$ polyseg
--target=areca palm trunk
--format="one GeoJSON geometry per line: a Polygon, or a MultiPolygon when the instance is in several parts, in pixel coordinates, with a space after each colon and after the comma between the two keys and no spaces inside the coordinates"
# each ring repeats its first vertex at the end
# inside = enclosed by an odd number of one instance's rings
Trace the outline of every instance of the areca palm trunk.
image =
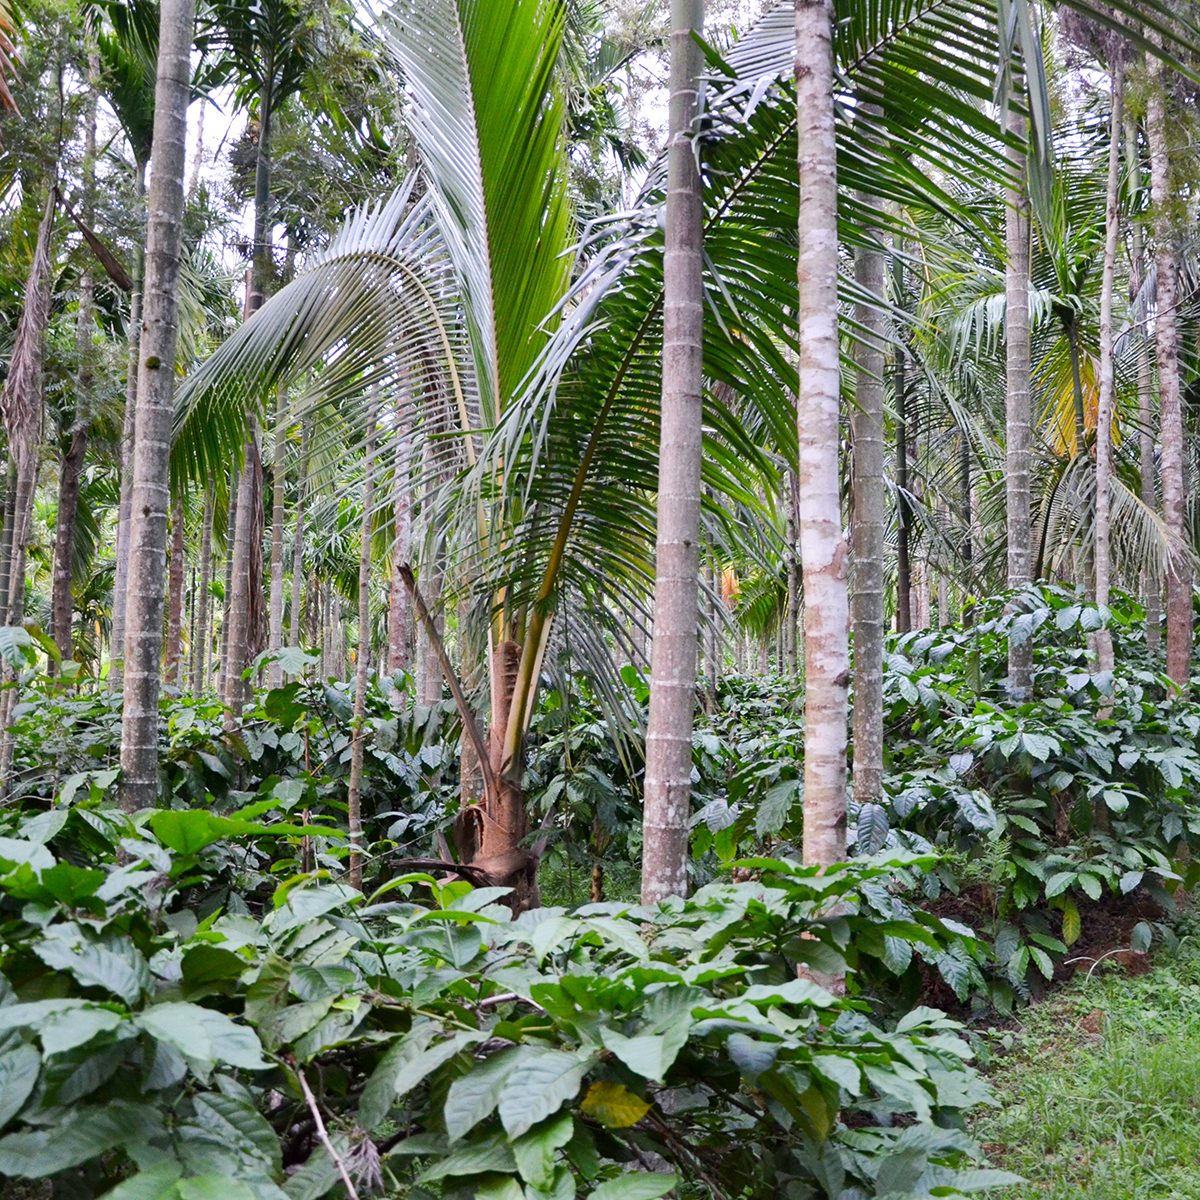
{"type": "MultiPolygon", "coordinates": [[[[277,652],[283,645],[284,585],[285,485],[285,444],[286,390],[281,386],[277,396],[272,472],[272,504],[268,649],[277,652]]],[[[277,661],[270,663],[268,677],[269,687],[279,687],[283,681],[283,666],[277,661]]]]}
{"type": "Polygon", "coordinates": [[[213,492],[210,486],[205,492],[200,551],[199,576],[199,589],[195,617],[196,633],[193,640],[191,668],[191,687],[194,695],[199,695],[208,687],[209,675],[210,631],[209,626],[211,599],[212,559],[213,492]]]}
{"type": "MultiPolygon", "coordinates": [[[[857,321],[862,335],[855,349],[856,372],[855,401],[852,416],[852,539],[853,561],[852,614],[854,642],[853,780],[856,803],[877,804],[882,797],[883,735],[884,546],[886,527],[884,468],[884,386],[886,323],[884,305],[885,257],[877,246],[860,246],[855,253],[855,276],[862,297],[857,306],[857,321]]],[[[882,214],[882,205],[872,197],[861,196],[862,203],[882,214]]],[[[863,231],[867,238],[881,236],[878,227],[863,231]]]]}
{"type": "Polygon", "coordinates": [[[362,889],[362,831],[361,806],[365,745],[365,709],[369,672],[370,634],[370,565],[372,513],[374,498],[375,452],[377,436],[377,400],[373,393],[368,406],[362,503],[363,511],[360,539],[358,582],[358,642],[356,662],[354,710],[348,800],[349,870],[351,887],[362,889]]]}
{"type": "Polygon", "coordinates": [[[643,904],[686,893],[698,633],[699,532],[701,503],[703,294],[701,185],[691,133],[697,111],[702,55],[695,36],[703,31],[703,0],[672,0],[668,174],[664,260],[664,339],[657,520],[655,597],[646,752],[641,895],[643,904]]]}
{"type": "Polygon", "coordinates": [[[183,498],[179,496],[175,500],[170,513],[171,544],[169,557],[167,638],[164,671],[164,682],[177,684],[181,682],[182,641],[183,625],[183,600],[186,558],[183,498]]]}
{"type": "MultiPolygon", "coordinates": [[[[1153,427],[1153,384],[1149,340],[1140,332],[1135,342],[1139,453],[1140,497],[1150,512],[1158,509],[1153,427]]],[[[1157,654],[1161,643],[1161,582],[1155,569],[1144,570],[1141,582],[1145,616],[1145,632],[1147,649],[1157,654]]],[[[1126,107],[1123,120],[1129,188],[1134,198],[1141,191],[1142,180],[1136,116],[1126,107]]],[[[1131,243],[1130,296],[1135,302],[1141,291],[1145,275],[1146,258],[1142,223],[1136,220],[1131,223],[1131,243]]]]}
{"type": "MultiPolygon", "coordinates": [[[[1014,142],[1009,148],[1009,168],[1016,182],[1007,190],[1005,220],[1006,268],[1005,348],[1006,352],[1006,474],[1007,588],[1019,588],[1031,581],[1032,544],[1030,484],[1031,402],[1031,348],[1029,322],[1030,204],[1026,179],[1028,164],[1024,142],[1026,134],[1025,119],[1011,108],[1005,125],[1014,142]]],[[[1008,648],[1008,684],[1013,697],[1026,698],[1032,690],[1032,641],[1012,638],[1008,648]]]]}
{"type": "Polygon", "coordinates": [[[169,483],[169,464],[178,319],[178,283],[183,229],[186,116],[190,95],[190,57],[196,0],[163,0],[160,11],[160,34],[147,240],[144,331],[141,339],[131,505],[129,585],[125,655],[125,689],[121,740],[122,804],[130,810],[151,806],[157,797],[158,723],[169,483]]]}
{"type": "Polygon", "coordinates": [[[293,548],[291,589],[290,642],[293,646],[299,646],[301,639],[301,607],[304,560],[304,527],[306,492],[308,485],[308,475],[310,444],[310,426],[306,419],[301,425],[301,442],[293,548]]]}
{"type": "MultiPolygon", "coordinates": [[[[1108,606],[1110,593],[1110,488],[1112,472],[1115,377],[1113,312],[1116,260],[1120,230],[1120,153],[1124,74],[1120,61],[1113,66],[1108,168],[1106,184],[1106,218],[1099,321],[1099,384],[1096,443],[1096,485],[1094,571],[1095,600],[1099,606],[1108,606]]],[[[1112,671],[1114,664],[1113,645],[1110,631],[1106,625],[1096,632],[1095,643],[1098,665],[1101,671],[1112,671]]]]}
{"type": "MultiPolygon", "coordinates": [[[[1149,56],[1151,78],[1146,115],[1151,167],[1151,195],[1154,217],[1156,280],[1155,336],[1159,378],[1162,458],[1161,473],[1164,515],[1167,531],[1176,545],[1186,543],[1186,468],[1178,336],[1178,272],[1170,207],[1173,200],[1171,170],[1163,97],[1163,67],[1156,55],[1149,56]]],[[[1189,678],[1192,636],[1192,574],[1190,564],[1180,555],[1172,555],[1166,578],[1166,671],[1180,692],[1186,692],[1189,678]]]]}
{"type": "Polygon", "coordinates": [[[912,572],[910,554],[911,512],[908,497],[909,491],[907,376],[904,347],[897,345],[894,352],[894,382],[896,417],[896,478],[898,523],[897,538],[897,610],[896,631],[902,633],[912,630],[912,572]]]}
{"type": "Polygon", "coordinates": [[[392,573],[389,595],[388,636],[388,670],[393,673],[407,670],[411,667],[412,650],[413,617],[409,593],[401,576],[401,568],[412,560],[412,431],[411,414],[407,411],[408,398],[402,389],[397,420],[393,482],[393,509],[394,539],[392,573]]]}
{"type": "Polygon", "coordinates": [[[796,0],[796,101],[799,186],[798,271],[799,383],[798,393],[799,529],[805,608],[805,663],[806,667],[803,855],[805,863],[827,865],[844,859],[846,844],[846,787],[847,699],[849,675],[847,550],[842,530],[838,452],[839,392],[837,190],[831,0],[796,0]]]}
{"type": "MultiPolygon", "coordinates": [[[[128,330],[129,348],[127,363],[125,400],[120,450],[120,484],[113,593],[109,683],[114,691],[122,688],[126,619],[134,445],[139,371],[139,351],[142,326],[142,295],[145,264],[143,246],[135,240],[128,330]]],[[[135,202],[140,215],[145,203],[147,163],[137,162],[135,172],[135,202]]]]}

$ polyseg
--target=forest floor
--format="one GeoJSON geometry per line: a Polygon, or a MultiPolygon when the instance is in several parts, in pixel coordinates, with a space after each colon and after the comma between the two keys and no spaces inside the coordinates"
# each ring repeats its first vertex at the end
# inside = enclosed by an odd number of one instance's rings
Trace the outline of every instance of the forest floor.
{"type": "Polygon", "coordinates": [[[1154,954],[1148,972],[1133,977],[1118,962],[1106,961],[1020,1014],[1018,1027],[988,1034],[989,1068],[1000,1107],[977,1123],[975,1133],[984,1144],[992,1164],[1020,1174],[1029,1182],[1002,1194],[1012,1200],[1200,1200],[1200,917],[1194,911],[1178,923],[1179,946],[1154,954]]]}

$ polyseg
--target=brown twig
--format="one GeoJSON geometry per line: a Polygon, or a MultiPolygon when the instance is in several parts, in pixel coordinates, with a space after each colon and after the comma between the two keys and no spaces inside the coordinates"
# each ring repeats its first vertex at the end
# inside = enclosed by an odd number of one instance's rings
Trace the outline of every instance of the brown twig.
{"type": "Polygon", "coordinates": [[[410,565],[404,564],[398,568],[400,576],[411,597],[418,616],[435,651],[442,671],[462,721],[464,734],[470,741],[478,759],[487,797],[493,806],[499,797],[499,781],[491,765],[481,731],[466,698],[462,685],[452,665],[442,639],[417,584],[410,565]]]}
{"type": "Polygon", "coordinates": [[[350,1200],[360,1200],[349,1172],[330,1139],[316,1100],[301,1068],[296,1065],[295,1072],[313,1119],[317,1136],[337,1168],[350,1200]]]}

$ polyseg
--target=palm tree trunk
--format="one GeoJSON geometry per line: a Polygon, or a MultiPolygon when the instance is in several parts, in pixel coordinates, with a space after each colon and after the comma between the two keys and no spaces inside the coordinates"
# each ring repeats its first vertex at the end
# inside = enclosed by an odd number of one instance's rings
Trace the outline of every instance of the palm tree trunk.
{"type": "Polygon", "coordinates": [[[181,676],[183,613],[183,600],[186,560],[183,500],[181,496],[175,499],[170,512],[170,524],[172,536],[169,563],[167,641],[163,678],[165,683],[179,685],[182,681],[181,676]]]}
{"type": "Polygon", "coordinates": [[[199,696],[207,689],[209,682],[209,663],[210,639],[209,620],[211,597],[212,556],[213,494],[211,487],[205,491],[204,508],[200,552],[199,577],[199,592],[196,604],[195,622],[196,630],[192,647],[192,694],[199,696]]]}
{"type": "MultiPolygon", "coordinates": [[[[1018,183],[1008,190],[1005,218],[1006,263],[1006,503],[1007,525],[1007,587],[1012,590],[1023,586],[1031,580],[1030,454],[1031,432],[1031,352],[1029,322],[1030,204],[1026,182],[1025,119],[1010,107],[1006,123],[1007,131],[1020,144],[1009,148],[1009,168],[1018,183]]],[[[1010,640],[1008,652],[1009,689],[1014,697],[1025,698],[1032,691],[1032,642],[1028,637],[1024,641],[1010,640]]]]}
{"type": "MultiPolygon", "coordinates": [[[[286,513],[285,506],[286,388],[280,387],[277,395],[274,445],[272,463],[272,509],[270,574],[268,650],[273,652],[281,649],[283,644],[284,586],[284,544],[286,513]]],[[[283,684],[283,666],[277,661],[270,664],[267,683],[273,688],[283,684]]]]}
{"type": "Polygon", "coordinates": [[[695,148],[690,136],[698,108],[698,92],[704,59],[694,36],[703,32],[703,0],[672,0],[668,172],[664,258],[664,339],[657,521],[655,598],[646,753],[641,896],[646,905],[687,891],[688,826],[691,810],[692,739],[696,694],[702,417],[701,406],[703,326],[702,252],[702,195],[695,148]]]}
{"type": "Polygon", "coordinates": [[[310,428],[308,420],[303,420],[301,426],[301,444],[293,549],[290,627],[290,642],[294,647],[301,644],[301,607],[304,560],[304,527],[306,492],[308,484],[308,476],[310,445],[310,428]]]}
{"type": "Polygon", "coordinates": [[[786,564],[786,599],[784,653],[785,674],[794,679],[798,671],[798,642],[801,592],[800,565],[797,550],[797,490],[798,482],[795,471],[789,467],[785,474],[785,495],[786,511],[785,526],[787,541],[786,564]]]}
{"type": "MultiPolygon", "coordinates": [[[[1149,340],[1144,331],[1139,330],[1135,342],[1138,419],[1140,498],[1149,510],[1157,512],[1158,502],[1153,427],[1153,382],[1149,340]]],[[[1161,579],[1157,570],[1151,568],[1142,571],[1141,590],[1145,613],[1145,633],[1147,649],[1157,655],[1161,645],[1161,579]]],[[[1142,188],[1141,166],[1136,115],[1126,108],[1123,118],[1127,169],[1131,196],[1136,200],[1142,188]]],[[[1135,303],[1141,292],[1145,277],[1146,259],[1143,229],[1140,221],[1131,221],[1130,296],[1135,303]]]]}
{"type": "Polygon", "coordinates": [[[187,109],[190,98],[190,66],[195,0],[163,0],[160,11],[160,36],[147,238],[145,317],[141,344],[131,500],[129,588],[125,653],[125,685],[121,741],[122,804],[128,811],[148,807],[157,799],[158,749],[158,704],[160,685],[170,450],[178,318],[177,312],[184,201],[184,175],[187,109]]]}
{"type": "MultiPolygon", "coordinates": [[[[1163,98],[1163,69],[1160,60],[1153,54],[1149,55],[1151,79],[1147,100],[1147,133],[1150,149],[1152,206],[1154,214],[1156,277],[1155,329],[1159,379],[1162,458],[1161,467],[1164,516],[1168,533],[1178,546],[1187,542],[1186,510],[1185,445],[1182,414],[1178,332],[1178,271],[1170,206],[1174,202],[1163,98]]],[[[1188,688],[1192,637],[1192,568],[1182,555],[1173,555],[1168,567],[1166,585],[1167,673],[1182,694],[1188,688]]]]}
{"type": "MultiPolygon", "coordinates": [[[[1113,66],[1108,169],[1106,192],[1106,218],[1099,321],[1099,385],[1096,441],[1096,484],[1094,562],[1094,587],[1096,604],[1107,608],[1110,595],[1110,486],[1112,471],[1115,379],[1113,309],[1116,262],[1121,221],[1120,198],[1120,154],[1124,81],[1123,67],[1119,61],[1113,66]]],[[[1097,665],[1101,671],[1111,671],[1115,665],[1111,633],[1106,624],[1095,635],[1097,665]]]]}
{"type": "Polygon", "coordinates": [[[836,143],[833,106],[832,0],[796,0],[796,96],[799,182],[798,267],[799,388],[798,392],[799,526],[805,609],[805,728],[803,856],[805,863],[827,865],[844,859],[846,846],[846,764],[849,669],[847,567],[840,506],[838,278],[836,143]]]}
{"type": "Polygon", "coordinates": [[[360,544],[358,582],[358,641],[356,665],[354,711],[348,803],[349,870],[351,887],[362,890],[362,832],[361,805],[365,744],[365,710],[369,671],[370,633],[370,571],[372,514],[374,498],[375,453],[377,433],[377,398],[373,392],[368,405],[362,502],[363,510],[360,544]]]}
{"type": "MultiPolygon", "coordinates": [[[[111,629],[109,686],[116,692],[122,689],[125,640],[129,554],[130,512],[133,481],[133,462],[139,367],[139,350],[142,327],[142,290],[145,265],[143,246],[135,240],[128,333],[129,349],[127,364],[125,403],[120,450],[120,484],[113,593],[113,608],[111,629]]],[[[135,202],[139,216],[143,212],[146,189],[146,163],[138,162],[135,172],[135,202]]]]}
{"type": "Polygon", "coordinates": [[[894,352],[894,379],[896,416],[896,477],[898,528],[897,537],[897,608],[896,629],[900,634],[912,630],[912,578],[910,552],[911,511],[908,498],[910,486],[908,467],[908,407],[906,362],[904,348],[898,345],[894,352]]]}
{"type": "MultiPolygon", "coordinates": [[[[52,627],[54,639],[63,660],[71,659],[73,650],[73,604],[71,588],[74,535],[82,475],[88,442],[87,430],[77,419],[67,451],[63,456],[60,469],[53,566],[52,597],[52,627]]],[[[80,372],[80,401],[86,394],[82,385],[82,372],[80,372]]],[[[89,314],[89,339],[91,318],[89,314]]]]}
{"type": "Polygon", "coordinates": [[[218,696],[223,700],[226,694],[229,668],[229,636],[233,589],[233,545],[236,534],[237,499],[240,488],[240,473],[235,465],[230,474],[229,497],[225,536],[225,552],[224,587],[220,634],[218,648],[218,696]]]}
{"type": "MultiPolygon", "coordinates": [[[[884,547],[886,528],[886,504],[884,474],[884,385],[886,328],[885,299],[885,259],[882,249],[864,245],[855,250],[855,275],[862,299],[856,307],[861,339],[854,349],[856,365],[855,402],[852,414],[852,611],[854,648],[853,775],[855,799],[859,804],[878,804],[882,798],[883,734],[884,547]]],[[[872,197],[860,195],[860,201],[882,216],[882,205],[872,197]]],[[[879,227],[863,231],[865,238],[881,237],[879,227]]]]}
{"type": "Polygon", "coordinates": [[[232,717],[238,714],[247,696],[248,686],[242,675],[249,664],[258,609],[261,605],[261,587],[256,587],[252,577],[254,560],[261,562],[261,550],[255,555],[254,541],[261,500],[261,463],[258,456],[258,422],[251,417],[251,434],[245,445],[245,456],[239,474],[231,565],[232,598],[229,606],[224,701],[232,717]]]}
{"type": "Polygon", "coordinates": [[[392,673],[410,670],[412,659],[413,616],[409,593],[403,582],[399,569],[412,561],[412,421],[406,389],[402,388],[398,404],[393,482],[393,510],[394,532],[393,565],[389,596],[388,639],[388,671],[392,673]]]}

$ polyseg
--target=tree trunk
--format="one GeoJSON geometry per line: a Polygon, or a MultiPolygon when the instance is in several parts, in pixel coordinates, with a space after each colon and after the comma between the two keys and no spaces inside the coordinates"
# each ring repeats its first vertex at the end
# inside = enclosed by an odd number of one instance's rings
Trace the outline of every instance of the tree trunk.
{"type": "Polygon", "coordinates": [[[412,416],[409,407],[411,399],[406,388],[402,387],[397,406],[393,492],[394,541],[389,599],[388,630],[388,672],[393,673],[410,670],[412,663],[413,617],[410,598],[399,569],[412,561],[412,416]]]}
{"type": "Polygon", "coordinates": [[[192,694],[199,696],[207,689],[209,682],[209,655],[211,642],[209,624],[211,600],[212,556],[213,492],[210,486],[205,493],[200,553],[199,590],[195,615],[196,633],[193,640],[192,655],[192,694]]]}
{"type": "Polygon", "coordinates": [[[904,346],[897,345],[894,351],[894,379],[896,416],[896,475],[898,527],[897,536],[897,608],[896,629],[900,634],[912,630],[911,566],[910,549],[911,510],[909,502],[907,378],[904,346]]]}
{"type": "Polygon", "coordinates": [[[224,587],[220,635],[218,645],[218,674],[217,687],[218,695],[223,701],[228,689],[229,655],[229,633],[231,620],[233,585],[233,545],[236,534],[237,499],[240,488],[240,473],[235,465],[230,474],[229,499],[226,523],[225,542],[224,587]]]}
{"type": "MultiPolygon", "coordinates": [[[[1031,580],[1030,454],[1031,432],[1031,352],[1029,323],[1030,205],[1026,180],[1025,119],[1010,108],[1006,123],[1008,131],[1021,145],[1008,148],[1009,168],[1017,182],[1008,190],[1005,217],[1006,273],[1005,341],[1006,345],[1006,505],[1007,527],[1007,587],[1012,590],[1023,586],[1031,580]]],[[[1027,698],[1032,692],[1032,639],[1010,640],[1008,652],[1009,690],[1015,698],[1027,698]]]]}
{"type": "MultiPolygon", "coordinates": [[[[275,431],[272,464],[272,507],[268,648],[273,653],[283,647],[285,505],[286,389],[281,386],[277,393],[275,431]]],[[[283,684],[283,666],[277,661],[270,664],[267,683],[273,688],[283,684]]]]}
{"type": "Polygon", "coordinates": [[[668,172],[664,258],[664,316],[662,397],[657,518],[655,599],[646,752],[641,898],[644,905],[687,892],[688,824],[691,812],[692,739],[696,692],[702,416],[701,405],[703,328],[702,237],[703,206],[696,150],[690,135],[696,115],[703,56],[694,36],[703,32],[703,0],[672,0],[668,172]]]}
{"type": "Polygon", "coordinates": [[[184,507],[182,497],[177,497],[171,509],[170,519],[172,536],[169,562],[167,643],[163,677],[165,683],[177,685],[182,684],[181,665],[182,658],[183,598],[185,575],[185,548],[184,507]]]}
{"type": "MultiPolygon", "coordinates": [[[[854,655],[853,774],[855,801],[860,804],[877,804],[882,800],[883,734],[884,551],[886,528],[886,504],[884,474],[884,385],[886,329],[885,296],[885,258],[881,248],[861,245],[855,252],[855,274],[860,294],[867,296],[856,305],[860,339],[854,350],[856,366],[855,402],[852,414],[852,608],[854,655]]],[[[882,203],[860,193],[860,201],[882,217],[882,203]]],[[[882,237],[879,226],[862,231],[865,238],[882,237]]]]}
{"type": "MultiPolygon", "coordinates": [[[[1143,327],[1138,331],[1135,340],[1136,372],[1138,404],[1138,426],[1140,498],[1149,510],[1158,511],[1158,499],[1154,445],[1153,382],[1149,339],[1143,327]]],[[[1156,569],[1149,569],[1142,572],[1141,588],[1145,614],[1145,632],[1147,649],[1156,655],[1161,645],[1161,580],[1156,569]]],[[[1123,118],[1127,171],[1131,196],[1135,203],[1142,188],[1141,162],[1138,144],[1137,117],[1126,107],[1123,118]]],[[[1131,223],[1130,296],[1134,302],[1140,294],[1145,277],[1146,258],[1142,222],[1134,219],[1131,223]]]]}
{"type": "Polygon", "coordinates": [[[294,647],[301,644],[301,605],[304,564],[304,527],[306,492],[308,484],[308,476],[310,445],[310,425],[306,418],[301,425],[301,444],[293,550],[290,626],[290,642],[294,647]]]}
{"type": "Polygon", "coordinates": [[[186,116],[190,95],[190,59],[196,0],[162,0],[147,239],[144,329],[141,340],[130,517],[130,553],[121,754],[121,804],[128,810],[149,807],[157,798],[158,748],[158,705],[160,685],[170,452],[178,317],[178,284],[183,229],[186,116]]]}
{"type": "Polygon", "coordinates": [[[369,673],[370,629],[370,569],[372,512],[374,499],[377,398],[373,392],[368,405],[362,502],[363,510],[360,544],[358,582],[358,642],[356,664],[354,709],[348,801],[349,870],[351,887],[362,890],[362,834],[361,803],[365,745],[365,710],[369,673]]]}
{"type": "MultiPolygon", "coordinates": [[[[134,444],[140,357],[139,350],[142,327],[142,288],[145,265],[143,248],[139,240],[135,240],[128,334],[129,338],[125,400],[120,451],[120,485],[113,592],[109,684],[113,691],[121,691],[123,680],[129,555],[134,444]]],[[[135,177],[135,201],[140,217],[144,209],[147,163],[136,164],[135,177]]]]}
{"type": "MultiPolygon", "coordinates": [[[[1106,193],[1106,218],[1099,321],[1099,374],[1095,466],[1096,497],[1095,508],[1094,582],[1095,602],[1107,608],[1110,595],[1110,490],[1112,470],[1115,379],[1113,305],[1116,264],[1121,220],[1120,197],[1120,152],[1124,73],[1120,62],[1113,66],[1108,169],[1106,193]]],[[[1101,671],[1111,671],[1115,665],[1111,633],[1106,624],[1095,635],[1097,665],[1101,671]]]]}
{"type": "Polygon", "coordinates": [[[244,449],[245,456],[239,474],[231,565],[232,598],[229,605],[224,702],[230,711],[231,718],[238,714],[248,695],[248,685],[243,675],[248,665],[255,636],[256,613],[261,606],[261,588],[255,588],[253,565],[256,559],[261,562],[261,550],[255,555],[254,542],[258,515],[261,507],[261,464],[258,457],[258,422],[251,418],[252,430],[244,449]]]}
{"type": "MultiPolygon", "coordinates": [[[[63,660],[71,659],[73,654],[73,627],[72,568],[74,537],[82,475],[88,442],[87,427],[80,424],[77,416],[68,448],[62,459],[60,469],[53,567],[52,598],[52,621],[53,637],[63,660]]],[[[78,403],[85,396],[81,381],[78,403]]]]}
{"type": "MultiPolygon", "coordinates": [[[[1155,325],[1161,413],[1161,469],[1164,517],[1168,533],[1176,544],[1187,544],[1185,443],[1182,415],[1178,331],[1178,278],[1171,205],[1174,201],[1163,96],[1163,67],[1158,57],[1149,54],[1151,78],[1147,101],[1147,133],[1150,151],[1156,270],[1156,302],[1155,325]]],[[[1181,555],[1173,555],[1168,567],[1166,583],[1167,650],[1166,671],[1181,694],[1188,690],[1192,636],[1192,573],[1190,563],[1181,555]]]]}
{"type": "Polygon", "coordinates": [[[798,481],[796,472],[789,467],[785,473],[785,493],[786,513],[785,526],[787,539],[786,572],[786,602],[784,647],[785,673],[793,680],[797,674],[799,665],[798,647],[801,599],[800,563],[797,550],[798,536],[798,481]]]}
{"type": "Polygon", "coordinates": [[[847,565],[840,504],[838,278],[836,144],[833,105],[832,0],[796,0],[796,94],[799,184],[798,267],[799,389],[798,393],[799,525],[805,608],[805,664],[806,668],[803,855],[805,863],[825,865],[844,860],[846,847],[846,788],[847,698],[849,675],[847,565]]]}

